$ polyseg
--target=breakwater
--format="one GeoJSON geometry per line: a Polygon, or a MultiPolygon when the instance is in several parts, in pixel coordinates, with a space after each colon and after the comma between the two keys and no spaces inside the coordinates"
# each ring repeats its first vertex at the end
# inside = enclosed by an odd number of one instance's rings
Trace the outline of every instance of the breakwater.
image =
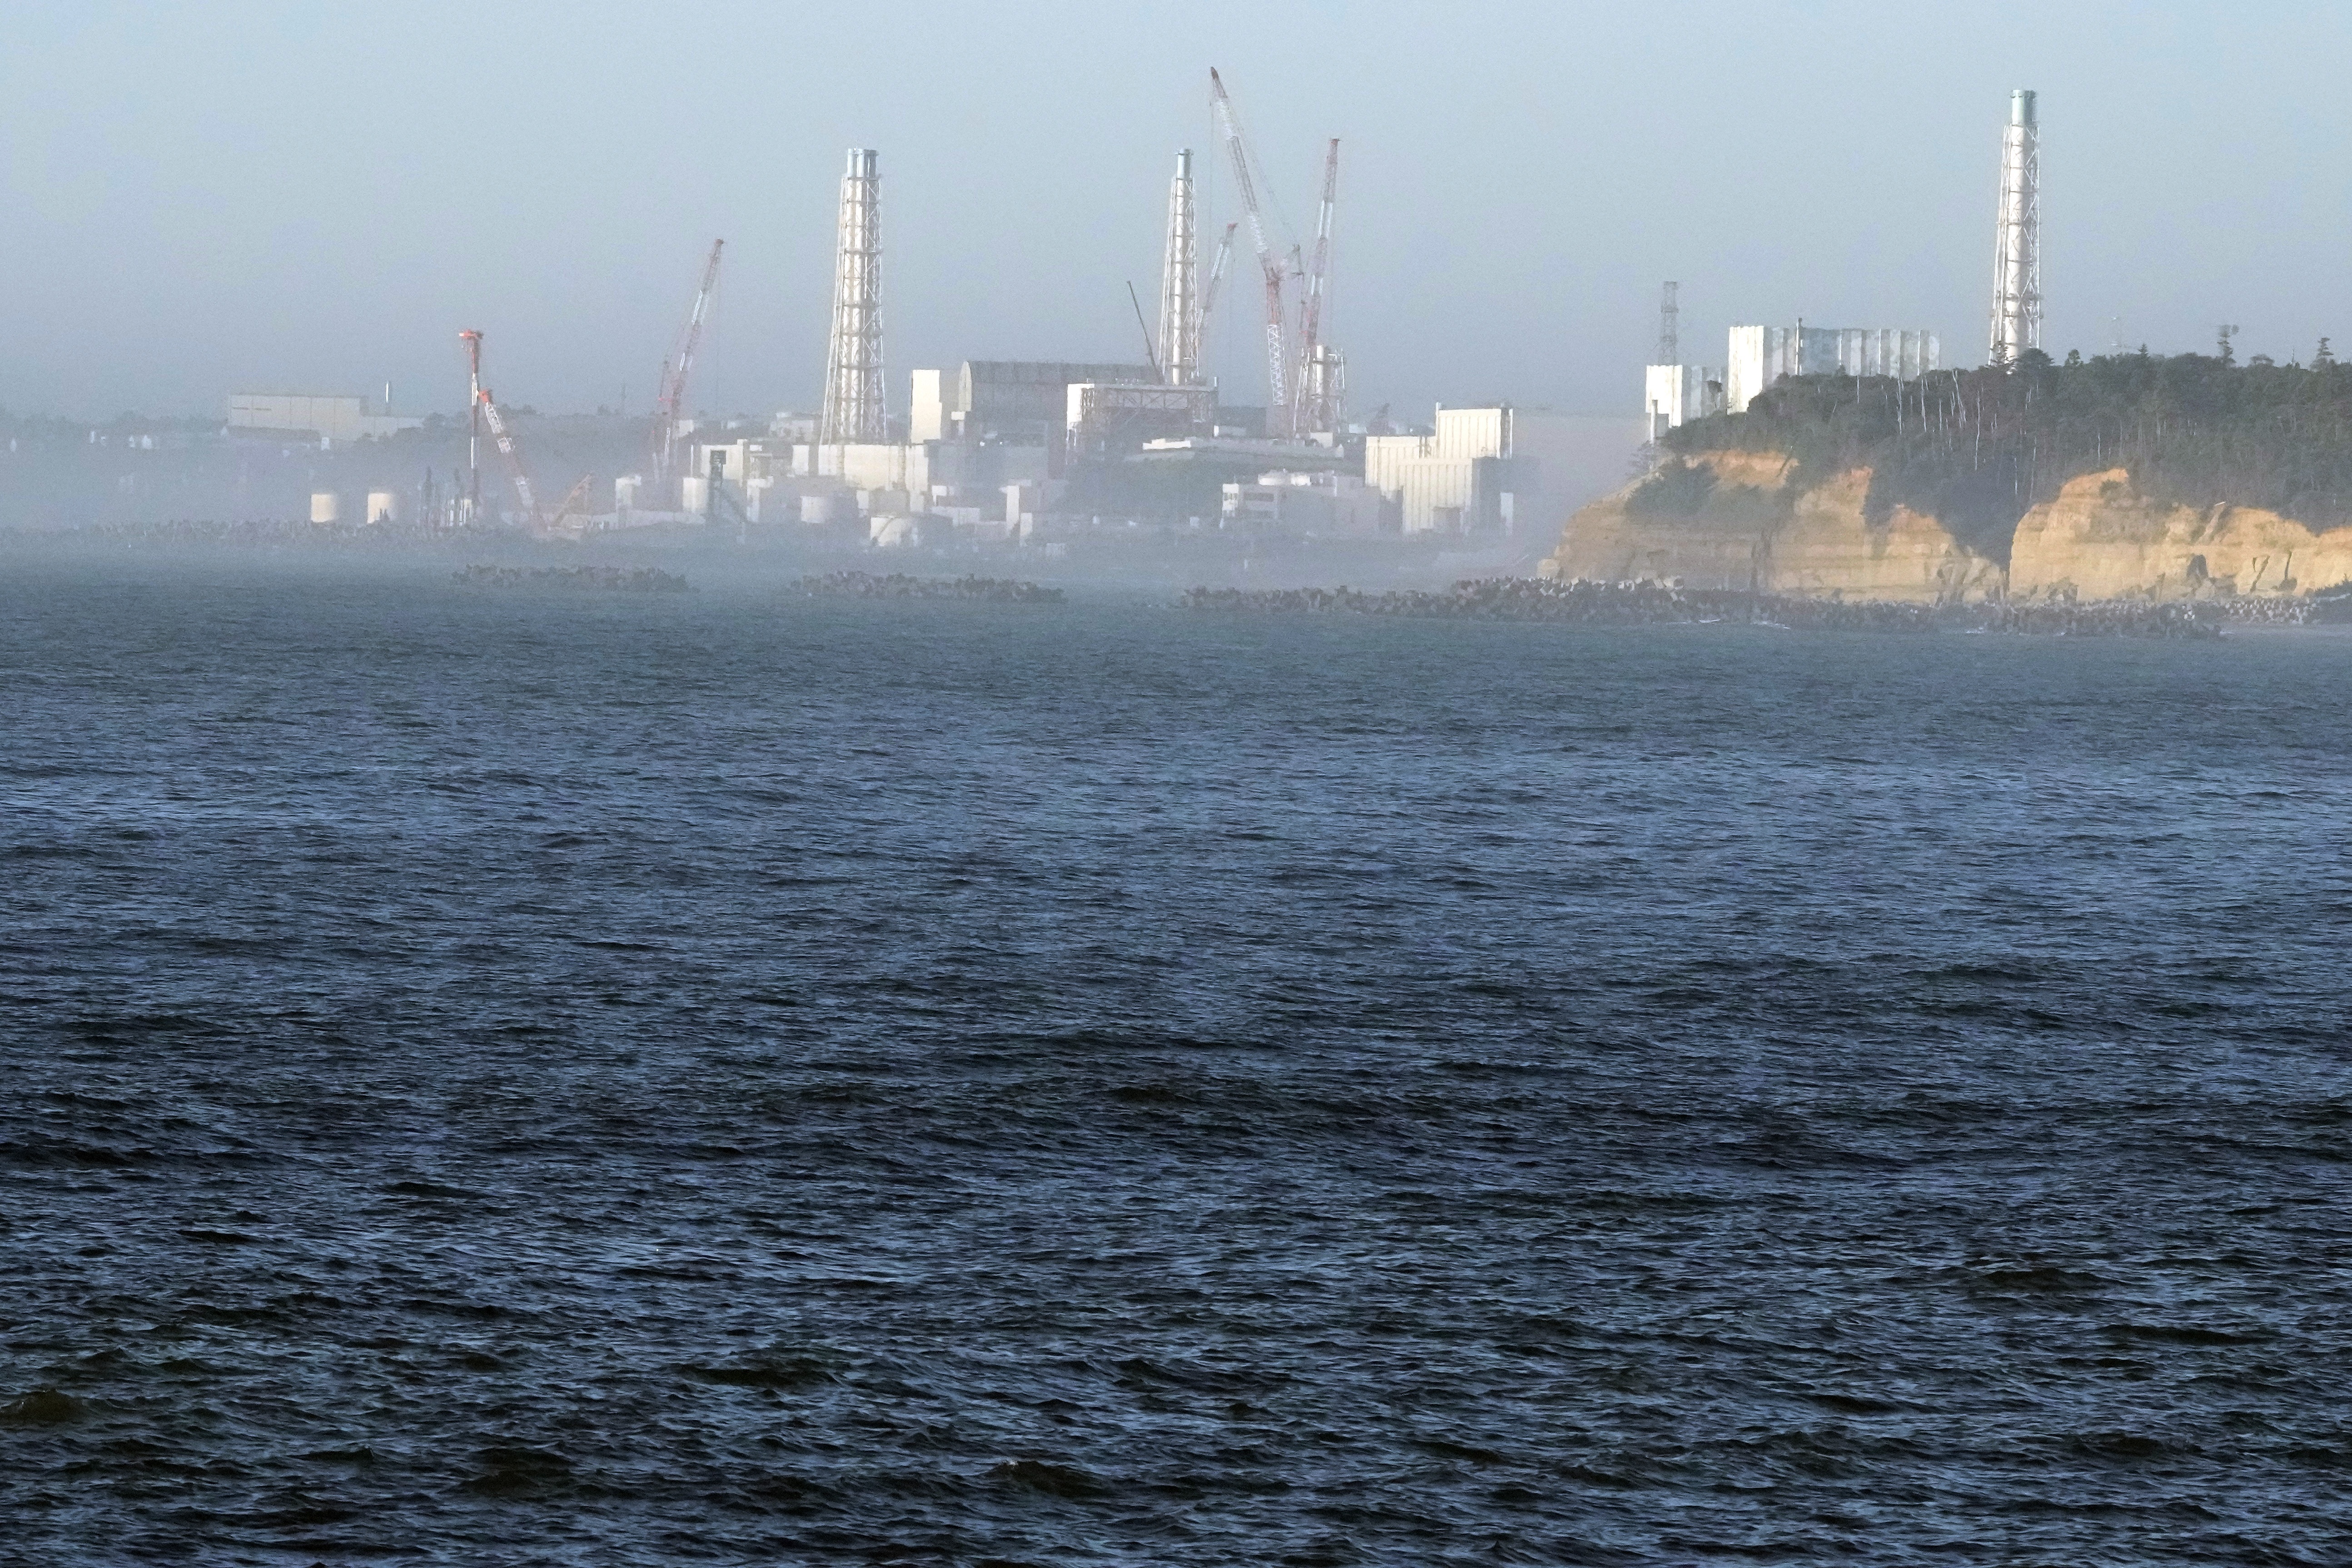
{"type": "Polygon", "coordinates": [[[848,571],[801,577],[779,591],[785,598],[941,599],[1003,603],[1060,603],[1064,596],[1062,591],[1031,582],[971,576],[950,578],[920,577],[903,574],[878,574],[848,571]]]}
{"type": "MultiPolygon", "coordinates": [[[[1936,605],[1906,603],[1848,602],[1724,590],[1690,590],[1646,583],[1558,582],[1526,578],[1464,580],[1443,591],[1364,592],[1349,588],[1273,590],[1192,588],[1178,601],[1186,610],[1252,613],[1345,613],[1424,618],[1530,621],[1602,627],[1743,622],[1796,629],[1911,633],[1976,631],[2057,636],[2116,636],[2195,639],[2217,637],[2232,615],[2224,605],[2121,601],[2021,605],[1981,604],[1936,605]]],[[[2273,625],[2287,621],[2265,604],[2260,618],[2273,625]]]]}
{"type": "Polygon", "coordinates": [[[453,581],[462,585],[502,589],[642,593],[690,593],[692,587],[686,577],[646,567],[633,568],[591,565],[527,568],[476,563],[453,574],[453,581]]]}

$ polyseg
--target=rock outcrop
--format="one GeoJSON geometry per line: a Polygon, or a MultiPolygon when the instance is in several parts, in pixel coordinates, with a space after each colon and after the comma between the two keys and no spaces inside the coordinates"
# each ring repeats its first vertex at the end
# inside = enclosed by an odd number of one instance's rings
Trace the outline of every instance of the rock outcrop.
{"type": "Polygon", "coordinates": [[[2126,469],[2116,468],[2071,479],[2054,500],[2031,509],[2016,526],[2009,574],[2010,596],[2021,600],[2144,597],[2165,600],[2219,595],[2291,595],[2352,582],[2352,527],[2318,531],[2273,511],[2226,504],[2201,509],[2155,500],[2137,492],[2126,469]]]}
{"type": "Polygon", "coordinates": [[[1872,471],[1856,468],[1809,487],[1797,482],[1790,459],[1772,452],[1727,451],[1694,454],[1573,514],[1543,574],[1571,580],[1671,583],[1696,589],[1736,589],[1789,595],[1909,603],[1961,603],[2004,596],[2018,601],[2141,599],[2293,595],[2352,583],[2352,527],[2316,531],[2273,511],[2226,504],[2200,510],[2142,496],[2123,468],[2084,475],[2066,483],[2055,500],[2032,508],[2016,525],[2007,565],[1964,545],[1938,519],[1898,503],[1878,522],[1867,516],[1872,471]]]}
{"type": "Polygon", "coordinates": [[[1864,512],[1872,477],[1868,469],[1853,469],[1815,487],[1796,486],[1790,459],[1773,453],[1727,451],[1694,455],[1679,468],[1638,481],[1571,516],[1547,574],[1566,579],[1676,583],[1694,588],[1729,588],[1782,595],[1930,604],[1970,601],[1999,595],[2003,582],[2000,563],[1968,550],[1935,518],[1899,505],[1875,524],[1864,512]]]}

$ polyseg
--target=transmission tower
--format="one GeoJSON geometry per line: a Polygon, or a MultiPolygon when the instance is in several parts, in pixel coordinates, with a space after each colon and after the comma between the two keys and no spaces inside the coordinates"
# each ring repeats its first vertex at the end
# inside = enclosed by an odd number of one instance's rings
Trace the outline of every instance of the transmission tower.
{"type": "Polygon", "coordinates": [[[1170,190],[1160,300],[1158,349],[1165,381],[1170,385],[1193,385],[1199,381],[1202,311],[1198,289],[1198,249],[1191,150],[1180,151],[1170,190]]]}
{"type": "Polygon", "coordinates": [[[1663,284],[1659,336],[1654,364],[1676,364],[1680,363],[1678,324],[1678,282],[1667,281],[1663,284]]]}
{"type": "Polygon", "coordinates": [[[2040,348],[2042,310],[2039,204],[2037,92],[2022,89],[2013,91],[2003,142],[1990,356],[1994,364],[2014,363],[2024,352],[2040,348]]]}
{"type": "Polygon", "coordinates": [[[879,191],[877,152],[867,149],[850,149],[841,190],[835,285],[819,441],[826,445],[880,443],[887,439],[881,303],[879,191]]]}

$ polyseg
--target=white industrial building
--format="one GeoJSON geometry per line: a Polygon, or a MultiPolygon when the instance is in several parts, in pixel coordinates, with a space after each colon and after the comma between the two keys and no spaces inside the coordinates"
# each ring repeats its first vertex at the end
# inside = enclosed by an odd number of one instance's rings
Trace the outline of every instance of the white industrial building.
{"type": "Polygon", "coordinates": [[[1402,531],[1408,534],[1433,531],[1470,534],[1515,531],[1518,497],[1525,479],[1514,459],[1518,412],[1507,406],[1437,409],[1430,436],[1368,437],[1365,448],[1365,481],[1398,509],[1402,531]]]}
{"type": "Polygon", "coordinates": [[[1223,520],[1224,527],[1306,537],[1369,537],[1383,532],[1386,504],[1381,491],[1356,476],[1328,470],[1304,472],[1278,470],[1262,473],[1255,483],[1227,482],[1223,488],[1223,520]]]}
{"type": "Polygon", "coordinates": [[[908,436],[910,440],[992,439],[1042,445],[1058,438],[1066,426],[1070,408],[1068,389],[1074,384],[1159,385],[1164,380],[1151,365],[1048,362],[966,362],[955,372],[929,369],[913,372],[908,436]]]}
{"type": "Polygon", "coordinates": [[[1733,413],[1744,413],[1755,397],[1784,375],[1839,374],[1913,380],[1939,367],[1939,341],[1934,333],[1915,330],[1819,328],[1799,325],[1791,328],[1741,324],[1730,328],[1724,390],[1726,409],[1733,413]]]}
{"type": "Polygon", "coordinates": [[[1616,486],[1643,438],[1642,425],[1633,419],[1566,414],[1502,405],[1436,409],[1431,435],[1367,437],[1364,455],[1366,480],[1390,505],[1391,522],[1408,535],[1430,532],[1514,536],[1544,535],[1555,531],[1569,507],[1616,486]]]}
{"type": "Polygon", "coordinates": [[[1676,364],[1653,364],[1646,367],[1644,408],[1646,438],[1654,442],[1667,430],[1723,411],[1725,404],[1725,384],[1721,373],[1713,368],[1676,364]]]}
{"type": "Polygon", "coordinates": [[[382,437],[423,426],[422,417],[368,413],[368,399],[359,395],[247,393],[231,395],[228,400],[228,429],[269,437],[310,437],[334,442],[382,437]]]}

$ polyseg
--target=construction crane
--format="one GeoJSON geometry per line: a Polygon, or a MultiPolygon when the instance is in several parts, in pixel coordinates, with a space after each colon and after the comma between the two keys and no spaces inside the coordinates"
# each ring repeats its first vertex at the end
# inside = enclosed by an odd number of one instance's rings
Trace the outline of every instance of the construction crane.
{"type": "Polygon", "coordinates": [[[1200,318],[1205,322],[1213,305],[1221,281],[1229,265],[1234,235],[1239,226],[1237,221],[1227,224],[1218,245],[1212,266],[1202,289],[1199,308],[1200,318]]]}
{"type": "Polygon", "coordinates": [[[1214,68],[1210,72],[1213,105],[1224,135],[1264,278],[1266,299],[1266,333],[1269,383],[1268,430],[1279,430],[1288,423],[1288,398],[1286,395],[1286,357],[1283,292],[1285,268],[1267,239],[1249,153],[1231,99],[1214,68]]]}
{"type": "Polygon", "coordinates": [[[667,483],[674,464],[677,427],[708,310],[716,287],[724,239],[714,240],[676,356],[664,363],[656,401],[652,458],[656,485],[667,483]]]}
{"type": "Polygon", "coordinates": [[[1293,435],[1302,437],[1311,432],[1336,428],[1338,416],[1336,377],[1321,359],[1322,314],[1327,292],[1336,201],[1339,141],[1335,137],[1328,142],[1314,252],[1304,272],[1304,295],[1300,309],[1299,395],[1297,399],[1293,435]]]}
{"type": "MultiPolygon", "coordinates": [[[[534,524],[538,523],[538,510],[529,476],[511,435],[489,391],[481,384],[480,359],[484,333],[478,330],[464,330],[458,334],[468,353],[473,406],[480,422],[486,423],[502,457],[506,459],[527,520],[534,524]]],[[[478,508],[479,485],[478,464],[473,478],[474,500],[478,508]]]]}

